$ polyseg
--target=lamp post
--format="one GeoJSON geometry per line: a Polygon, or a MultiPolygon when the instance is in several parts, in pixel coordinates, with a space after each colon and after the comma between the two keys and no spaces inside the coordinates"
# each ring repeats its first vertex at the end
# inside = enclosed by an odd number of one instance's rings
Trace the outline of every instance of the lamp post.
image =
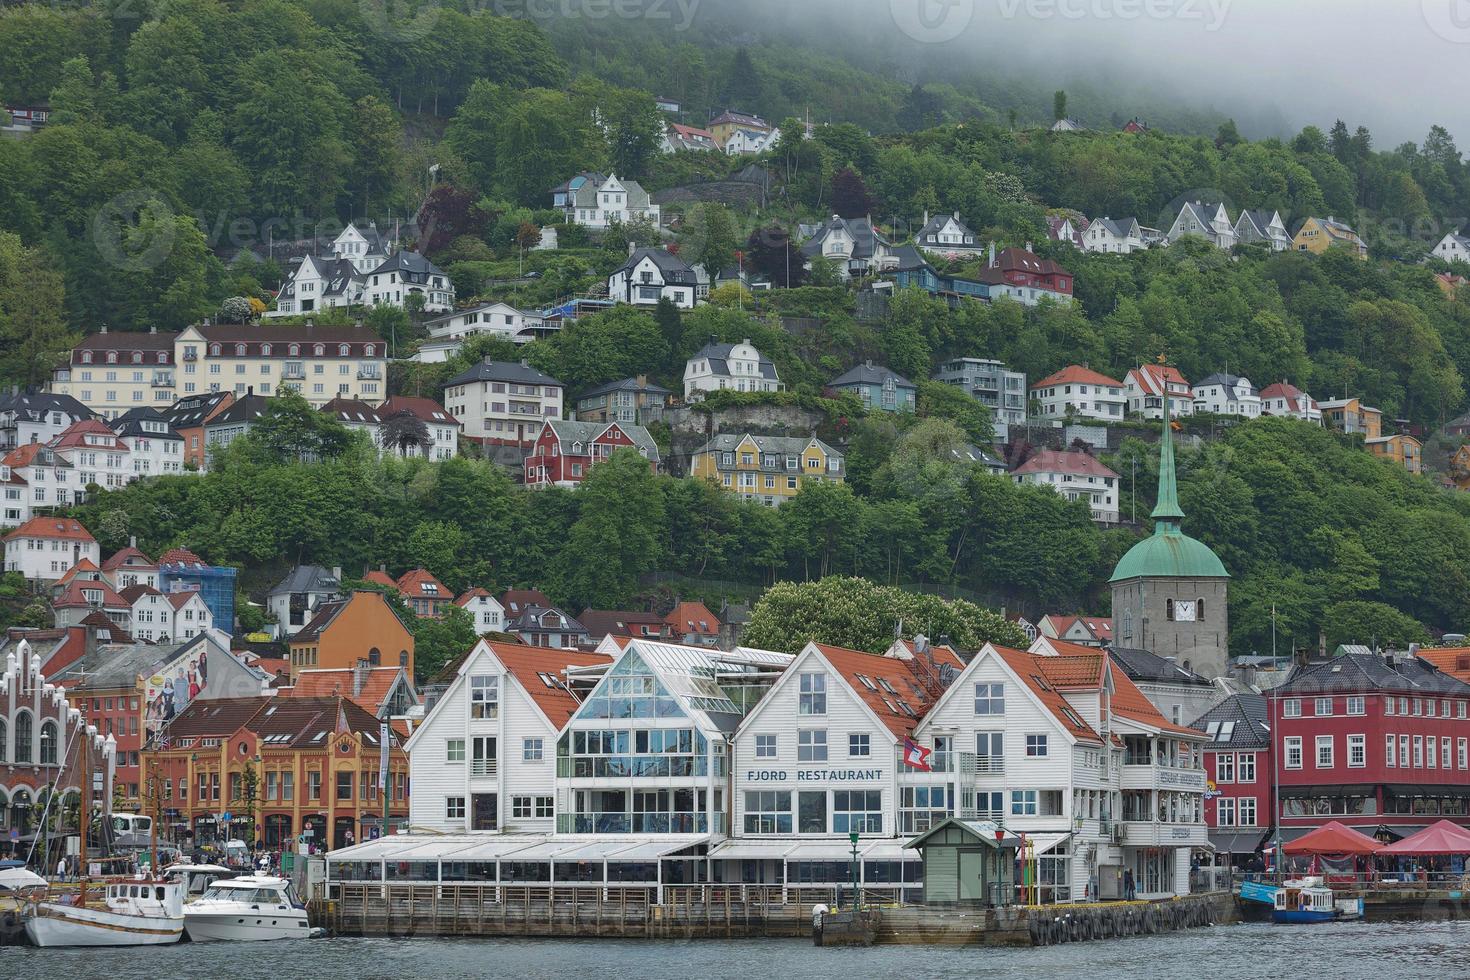
{"type": "Polygon", "coordinates": [[[855,830],[849,834],[851,845],[851,873],[853,893],[853,913],[859,913],[861,904],[861,898],[859,880],[858,852],[859,832],[855,830]]]}

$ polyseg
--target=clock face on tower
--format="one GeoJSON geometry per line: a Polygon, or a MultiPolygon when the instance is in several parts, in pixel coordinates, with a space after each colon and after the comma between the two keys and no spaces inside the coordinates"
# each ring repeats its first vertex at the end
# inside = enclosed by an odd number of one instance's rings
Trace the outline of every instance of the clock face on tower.
{"type": "Polygon", "coordinates": [[[1174,612],[1174,620],[1178,622],[1192,622],[1196,621],[1196,602],[1192,600],[1175,600],[1173,604],[1174,612]]]}

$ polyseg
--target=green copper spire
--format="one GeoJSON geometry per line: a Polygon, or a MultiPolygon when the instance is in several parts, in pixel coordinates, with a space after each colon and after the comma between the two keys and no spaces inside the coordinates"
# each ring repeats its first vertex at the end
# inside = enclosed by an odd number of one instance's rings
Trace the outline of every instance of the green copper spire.
{"type": "Polygon", "coordinates": [[[1170,413],[1170,401],[1167,377],[1167,364],[1161,361],[1163,400],[1163,438],[1161,446],[1157,503],[1151,515],[1156,522],[1155,534],[1171,531],[1177,531],[1184,514],[1178,502],[1175,464],[1170,413]]]}

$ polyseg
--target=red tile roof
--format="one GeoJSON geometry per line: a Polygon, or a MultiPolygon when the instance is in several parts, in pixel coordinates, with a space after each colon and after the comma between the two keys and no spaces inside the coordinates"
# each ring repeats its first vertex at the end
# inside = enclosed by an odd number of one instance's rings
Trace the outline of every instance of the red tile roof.
{"type": "MultiPolygon", "coordinates": [[[[346,697],[376,716],[400,676],[406,672],[406,668],[389,666],[368,669],[365,673],[362,690],[355,693],[356,673],[353,668],[327,669],[308,669],[299,671],[293,687],[283,689],[281,693],[294,698],[335,697],[346,697]]],[[[257,663],[262,670],[266,670],[264,663],[257,663]]],[[[274,668],[266,672],[274,675],[274,668]]]]}
{"type": "Polygon", "coordinates": [[[907,736],[932,707],[935,700],[925,690],[924,681],[913,661],[872,654],[821,644],[812,644],[822,656],[841,675],[848,686],[890,730],[898,739],[907,736]]]}
{"type": "Polygon", "coordinates": [[[1466,683],[1470,683],[1470,647],[1450,647],[1452,648],[1421,649],[1418,654],[1418,658],[1428,663],[1442,672],[1466,683]]]}
{"type": "Polygon", "coordinates": [[[1260,397],[1263,403],[1278,398],[1286,400],[1294,410],[1300,411],[1307,407],[1303,402],[1307,402],[1313,408],[1319,407],[1315,401],[1307,398],[1304,392],[1288,382],[1279,382],[1268,386],[1260,392],[1260,397]]]}
{"type": "Polygon", "coordinates": [[[441,600],[451,600],[454,594],[431,573],[421,567],[406,573],[397,580],[396,587],[406,598],[441,600]]]}
{"type": "Polygon", "coordinates": [[[407,413],[427,423],[462,426],[459,420],[448,414],[445,408],[433,399],[398,395],[391,397],[376,409],[379,417],[385,420],[392,416],[402,413],[407,413]]]}
{"type": "Polygon", "coordinates": [[[1079,451],[1062,451],[1047,449],[1037,451],[1019,467],[1012,471],[1014,475],[1023,475],[1033,473],[1058,473],[1074,475],[1083,475],[1117,479],[1119,475],[1089,454],[1079,451]]]}
{"type": "Polygon", "coordinates": [[[158,561],[159,566],[176,564],[206,566],[206,562],[187,548],[179,547],[170,549],[161,555],[158,561]]]}
{"type": "Polygon", "coordinates": [[[1072,658],[1038,656],[1017,650],[991,645],[993,649],[1054,717],[1063,728],[1079,740],[1102,743],[1101,737],[1066,700],[1058,688],[1077,688],[1099,684],[1106,655],[1100,651],[1088,649],[1088,658],[1077,658],[1075,662],[1048,663],[1052,661],[1071,661],[1072,658]]]}
{"type": "Polygon", "coordinates": [[[53,608],[85,608],[95,605],[85,597],[85,592],[96,593],[103,607],[108,608],[121,609],[131,605],[104,581],[98,580],[72,580],[53,602],[53,608]]]}
{"type": "Polygon", "coordinates": [[[94,448],[105,448],[111,452],[130,452],[129,446],[118,440],[116,433],[104,423],[96,419],[83,419],[74,423],[64,430],[50,445],[53,449],[63,448],[84,447],[88,445],[86,435],[101,435],[110,440],[104,445],[98,445],[94,448]]]}
{"type": "Polygon", "coordinates": [[[57,585],[61,586],[69,583],[78,576],[90,573],[94,579],[102,570],[88,558],[82,558],[58,580],[57,585]]]}
{"type": "MultiPolygon", "coordinates": [[[[1137,377],[1140,388],[1149,394],[1162,395],[1166,381],[1190,389],[1190,385],[1178,369],[1172,366],[1153,364],[1144,364],[1130,373],[1137,377]]],[[[1184,397],[1184,393],[1175,392],[1174,398],[1184,397]]]]}
{"type": "Polygon", "coordinates": [[[386,587],[392,589],[397,589],[397,585],[396,581],[382,570],[375,569],[366,573],[363,577],[363,581],[369,583],[386,587]]]}
{"type": "Polygon", "coordinates": [[[8,540],[25,537],[59,539],[95,543],[95,539],[85,527],[74,519],[38,516],[24,523],[7,534],[2,540],[8,540]]]}
{"type": "Polygon", "coordinates": [[[1074,365],[1063,369],[1031,386],[1032,390],[1048,387],[1060,384],[1075,383],[1109,386],[1121,388],[1123,383],[1084,367],[1074,365]]]}
{"type": "Polygon", "coordinates": [[[113,571],[125,565],[129,565],[135,568],[142,567],[155,568],[155,563],[140,550],[133,546],[126,546],[113,554],[102,563],[102,571],[113,571]]]}
{"type": "Polygon", "coordinates": [[[600,639],[608,634],[643,638],[662,636],[666,623],[665,618],[651,612],[620,610],[598,610],[588,608],[576,618],[587,630],[591,638],[600,639]],[[644,632],[646,627],[652,632],[644,632]]]}
{"type": "Polygon", "coordinates": [[[492,594],[480,587],[471,587],[455,599],[455,604],[462,607],[467,606],[469,602],[477,598],[494,598],[492,594]]]}
{"type": "Polygon", "coordinates": [[[165,597],[176,610],[181,609],[190,599],[200,595],[198,591],[178,591],[174,592],[164,593],[165,597]]]}
{"type": "Polygon", "coordinates": [[[47,448],[43,443],[33,442],[18,447],[10,451],[3,459],[3,463],[13,468],[21,468],[31,465],[34,459],[43,449],[47,448]]]}
{"type": "Polygon", "coordinates": [[[553,680],[564,679],[563,671],[568,667],[592,666],[611,663],[612,658],[598,654],[535,647],[510,643],[486,641],[490,649],[536,704],[553,726],[559,729],[565,725],[580,705],[578,698],[559,683],[549,684],[540,676],[544,674],[553,680]]]}
{"type": "Polygon", "coordinates": [[[539,590],[530,589],[514,590],[507,590],[500,600],[502,605],[507,612],[518,616],[526,607],[534,605],[549,609],[553,604],[549,598],[539,590]]]}
{"type": "Polygon", "coordinates": [[[719,620],[702,602],[694,601],[680,602],[663,620],[674,628],[677,633],[712,636],[718,635],[721,624],[719,620]]]}
{"type": "MultiPolygon", "coordinates": [[[[1167,720],[1127,675],[1122,670],[1111,670],[1114,686],[1112,701],[1113,714],[1168,732],[1196,736],[1200,734],[1197,730],[1174,724],[1167,720]]],[[[1037,659],[1051,663],[1100,659],[1110,665],[1110,660],[1105,651],[1049,638],[1046,642],[1058,653],[1055,657],[1041,656],[1037,659]]]]}
{"type": "Polygon", "coordinates": [[[123,589],[117,594],[130,605],[134,604],[142,597],[148,595],[163,595],[159,590],[144,583],[137,583],[123,589]]]}

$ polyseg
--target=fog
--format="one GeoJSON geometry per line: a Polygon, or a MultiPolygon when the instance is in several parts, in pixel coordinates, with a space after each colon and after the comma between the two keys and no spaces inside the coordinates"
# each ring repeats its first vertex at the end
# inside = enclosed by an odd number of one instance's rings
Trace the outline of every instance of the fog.
{"type": "Polygon", "coordinates": [[[1464,90],[1470,59],[1470,0],[704,0],[723,17],[735,14],[753,34],[800,34],[801,40],[838,48],[851,60],[872,59],[874,68],[895,67],[918,81],[976,70],[991,78],[1032,82],[1049,96],[1051,89],[1079,84],[1104,96],[1110,111],[1133,116],[1128,99],[1166,100],[1236,118],[1247,136],[1285,135],[1311,123],[1327,129],[1336,118],[1370,127],[1380,148],[1420,140],[1434,123],[1470,142],[1470,103],[1464,90]]]}

